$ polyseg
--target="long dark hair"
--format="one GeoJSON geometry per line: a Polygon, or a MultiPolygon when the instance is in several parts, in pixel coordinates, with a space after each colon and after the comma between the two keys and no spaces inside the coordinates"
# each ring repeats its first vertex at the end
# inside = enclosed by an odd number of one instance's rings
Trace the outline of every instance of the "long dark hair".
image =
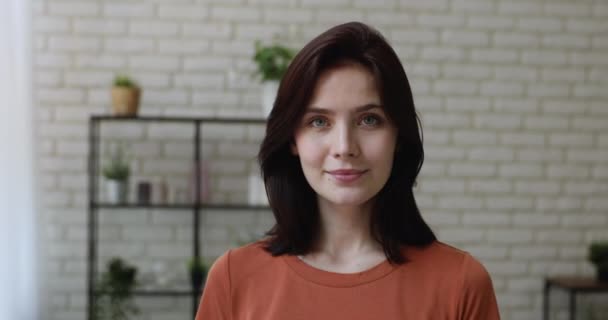
{"type": "Polygon", "coordinates": [[[364,24],[357,22],[350,22],[333,27],[312,40],[300,50],[290,65],[279,86],[275,102],[267,121],[266,134],[259,151],[258,158],[270,205],[277,223],[268,231],[264,248],[274,256],[285,254],[308,254],[319,234],[320,220],[316,194],[305,179],[299,160],[290,151],[295,129],[300,121],[312,96],[319,75],[324,71],[346,60],[355,62],[367,68],[374,76],[383,107],[388,117],[399,130],[391,174],[386,184],[376,196],[370,222],[371,234],[382,246],[388,260],[392,263],[402,263],[406,261],[400,250],[402,245],[424,246],[437,239],[421,216],[413,195],[413,187],[423,162],[424,154],[419,120],[416,113],[409,81],[397,55],[379,32],[364,24]]]}

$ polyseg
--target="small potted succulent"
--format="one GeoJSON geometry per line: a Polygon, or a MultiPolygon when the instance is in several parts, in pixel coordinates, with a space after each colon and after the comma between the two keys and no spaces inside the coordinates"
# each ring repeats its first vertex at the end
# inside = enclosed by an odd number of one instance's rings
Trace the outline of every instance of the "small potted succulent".
{"type": "Polygon", "coordinates": [[[114,85],[111,92],[112,98],[112,110],[114,116],[136,116],[138,112],[141,90],[139,86],[130,77],[123,75],[117,75],[114,80],[114,85]]]}
{"type": "Polygon", "coordinates": [[[128,187],[128,182],[130,174],[130,166],[124,158],[124,153],[122,147],[119,146],[116,153],[112,157],[110,161],[102,170],[102,174],[106,179],[106,188],[108,196],[108,201],[113,204],[127,203],[128,187]]]}
{"type": "Polygon", "coordinates": [[[257,73],[260,77],[263,85],[262,102],[266,115],[268,115],[272,109],[278,88],[279,83],[295,54],[294,50],[279,44],[263,45],[259,40],[255,42],[255,51],[253,59],[257,65],[257,73]]]}
{"type": "Polygon", "coordinates": [[[601,282],[608,282],[608,240],[603,242],[595,242],[590,245],[589,250],[589,260],[595,265],[597,272],[597,279],[601,282]]]}
{"type": "Polygon", "coordinates": [[[191,283],[193,291],[200,292],[203,284],[206,278],[209,267],[201,257],[196,257],[191,259],[188,263],[188,268],[190,276],[191,283]]]}

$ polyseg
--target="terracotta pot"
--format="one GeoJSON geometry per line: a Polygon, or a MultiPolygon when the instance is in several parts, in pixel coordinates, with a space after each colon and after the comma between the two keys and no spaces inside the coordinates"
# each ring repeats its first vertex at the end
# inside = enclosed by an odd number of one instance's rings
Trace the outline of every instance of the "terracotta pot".
{"type": "Polygon", "coordinates": [[[113,115],[118,116],[136,116],[138,112],[139,103],[141,90],[139,88],[119,87],[112,87],[112,107],[113,115]]]}

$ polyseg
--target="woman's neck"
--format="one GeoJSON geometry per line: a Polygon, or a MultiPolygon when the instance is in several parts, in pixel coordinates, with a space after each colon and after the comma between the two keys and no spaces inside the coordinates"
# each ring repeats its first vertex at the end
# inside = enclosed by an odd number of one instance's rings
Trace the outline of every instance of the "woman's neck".
{"type": "Polygon", "coordinates": [[[372,236],[370,231],[371,203],[358,206],[339,206],[323,201],[319,201],[319,206],[321,225],[319,238],[316,242],[313,251],[309,256],[323,256],[327,259],[337,262],[350,260],[354,257],[382,252],[382,247],[372,236]]]}

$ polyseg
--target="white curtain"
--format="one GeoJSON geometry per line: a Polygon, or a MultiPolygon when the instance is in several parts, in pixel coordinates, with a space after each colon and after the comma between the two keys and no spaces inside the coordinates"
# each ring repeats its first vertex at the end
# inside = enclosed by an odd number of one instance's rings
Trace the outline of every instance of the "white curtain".
{"type": "Polygon", "coordinates": [[[0,320],[30,320],[39,319],[40,288],[38,284],[39,262],[37,258],[36,215],[34,180],[33,142],[34,130],[31,102],[31,65],[30,4],[29,0],[0,0],[0,320]]]}

